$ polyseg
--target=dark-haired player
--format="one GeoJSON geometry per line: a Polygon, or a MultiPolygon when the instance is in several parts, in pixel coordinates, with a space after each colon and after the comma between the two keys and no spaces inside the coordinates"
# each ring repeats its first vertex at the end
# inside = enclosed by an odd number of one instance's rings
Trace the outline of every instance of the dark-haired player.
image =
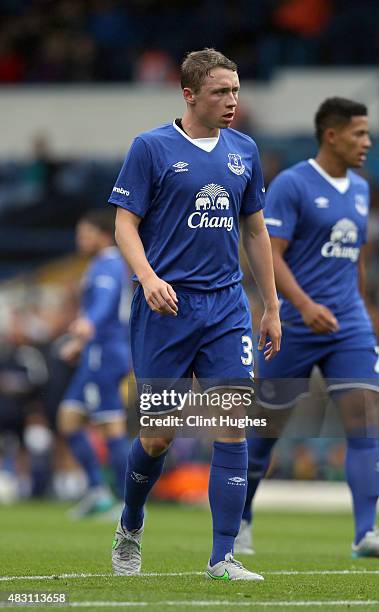
{"type": "MultiPolygon", "coordinates": [[[[259,347],[264,348],[267,335],[272,341],[266,345],[265,356],[269,359],[277,353],[280,343],[280,327],[270,244],[263,216],[264,187],[257,147],[252,139],[230,128],[238,101],[239,82],[235,63],[212,48],[190,53],[183,62],[181,73],[182,90],[187,107],[182,119],[142,134],[136,138],[128,154],[109,201],[117,207],[116,236],[118,244],[139,282],[133,301],[131,315],[131,341],[133,362],[137,379],[162,379],[181,380],[195,377],[210,380],[221,391],[227,387],[227,381],[239,380],[242,387],[251,385],[253,359],[251,321],[248,303],[240,283],[242,277],[238,250],[240,217],[243,222],[243,244],[265,304],[259,347]]],[[[226,431],[214,444],[209,489],[209,495],[213,524],[213,546],[206,575],[213,580],[261,580],[261,576],[246,569],[233,558],[233,544],[239,528],[246,492],[247,448],[244,431],[234,437],[226,431]]],[[[142,436],[134,440],[128,458],[125,507],[115,535],[112,554],[114,573],[122,575],[136,574],[141,570],[141,541],[146,497],[160,476],[171,439],[163,434],[159,437],[142,436]]],[[[162,404],[156,409],[160,413],[173,409],[162,404]]]]}
{"type": "MultiPolygon", "coordinates": [[[[366,241],[367,221],[369,209],[369,189],[367,181],[350,169],[362,167],[371,144],[368,127],[367,108],[362,104],[336,97],[325,100],[316,113],[315,124],[319,149],[316,157],[299,163],[279,174],[268,189],[265,217],[272,244],[276,282],[282,298],[280,314],[283,328],[283,343],[280,355],[271,363],[258,359],[258,373],[262,382],[260,397],[263,406],[289,408],[303,389],[301,381],[296,386],[291,383],[293,397],[265,397],[265,388],[273,391],[272,385],[266,386],[269,379],[308,379],[314,366],[318,365],[326,380],[328,388],[340,411],[347,435],[346,476],[352,494],[355,524],[355,537],[352,549],[354,556],[379,556],[379,532],[375,529],[376,507],[379,491],[379,453],[376,403],[379,386],[379,359],[374,331],[362,298],[364,274],[362,247],[366,241]]],[[[268,467],[272,448],[276,440],[272,438],[252,438],[249,442],[249,486],[240,532],[236,542],[236,551],[251,553],[251,502],[260,481],[268,467]]]]}
{"type": "Polygon", "coordinates": [[[129,279],[126,264],[114,242],[114,214],[109,210],[95,210],[87,213],[77,224],[76,239],[79,253],[93,257],[82,283],[82,299],[79,317],[71,324],[69,331],[71,338],[61,349],[61,358],[71,361],[80,356],[80,362],[59,409],[58,428],[65,438],[74,456],[85,472],[88,480],[88,491],[83,499],[72,511],[73,518],[80,518],[94,513],[107,511],[113,506],[113,499],[104,483],[100,464],[86,432],[85,427],[88,421],[100,426],[106,439],[110,467],[113,472],[118,498],[123,499],[125,465],[128,449],[125,427],[125,413],[119,387],[122,379],[131,368],[127,322],[128,314],[125,310],[129,279]]]}

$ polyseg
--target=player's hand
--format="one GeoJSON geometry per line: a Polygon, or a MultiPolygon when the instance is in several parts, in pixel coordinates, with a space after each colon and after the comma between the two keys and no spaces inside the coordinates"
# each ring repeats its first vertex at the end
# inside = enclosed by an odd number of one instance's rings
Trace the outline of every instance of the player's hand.
{"type": "Polygon", "coordinates": [[[299,310],[305,324],[317,334],[321,334],[330,333],[338,331],[339,327],[338,321],[329,308],[312,300],[310,300],[299,310]]]}
{"type": "Polygon", "coordinates": [[[78,359],[83,347],[83,342],[77,337],[70,337],[59,347],[58,352],[59,358],[71,365],[74,365],[78,359]]]}
{"type": "Polygon", "coordinates": [[[278,308],[269,309],[265,309],[260,326],[260,335],[258,343],[258,350],[264,350],[264,355],[265,361],[269,361],[280,351],[281,337],[281,326],[278,308]],[[268,336],[270,340],[266,342],[268,336]]]}
{"type": "Polygon", "coordinates": [[[92,322],[88,319],[84,317],[79,317],[71,323],[69,327],[69,331],[72,335],[77,337],[84,343],[86,343],[92,339],[95,333],[95,328],[92,322]]]}
{"type": "Polygon", "coordinates": [[[153,311],[163,315],[177,316],[178,310],[178,299],[172,286],[154,274],[147,278],[142,284],[146,301],[153,311]]]}

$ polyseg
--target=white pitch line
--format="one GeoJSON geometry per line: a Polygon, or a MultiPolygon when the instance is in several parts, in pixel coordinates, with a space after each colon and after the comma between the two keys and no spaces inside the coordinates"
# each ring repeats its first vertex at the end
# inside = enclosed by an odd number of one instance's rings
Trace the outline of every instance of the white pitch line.
{"type": "MultiPolygon", "coordinates": [[[[42,580],[76,579],[97,577],[116,578],[125,578],[121,576],[116,576],[110,573],[63,573],[65,574],[39,575],[34,575],[0,576],[0,582],[4,582],[22,580],[42,580]]],[[[308,576],[317,575],[379,575],[379,570],[372,570],[362,569],[360,570],[307,570],[303,571],[293,570],[263,571],[262,574],[266,576],[273,575],[301,576],[310,575],[308,576]]],[[[137,575],[132,578],[149,577],[170,577],[193,576],[203,576],[205,572],[191,572],[143,572],[137,575]]]]}
{"type": "Polygon", "coordinates": [[[350,575],[367,574],[371,574],[375,575],[379,574],[379,570],[370,570],[362,569],[360,570],[308,570],[304,571],[292,570],[282,570],[274,571],[262,572],[262,574],[267,575],[304,575],[350,575]]]}
{"type": "Polygon", "coordinates": [[[255,606],[266,607],[308,607],[313,606],[324,607],[325,605],[338,607],[339,606],[346,606],[379,605],[379,600],[346,600],[330,601],[326,600],[320,601],[260,601],[227,601],[215,600],[185,601],[175,600],[173,601],[139,602],[126,601],[122,602],[112,601],[93,601],[73,602],[68,605],[71,607],[81,607],[85,608],[96,607],[139,607],[168,606],[198,607],[221,606],[228,606],[231,610],[235,607],[251,607],[255,606]]]}
{"type": "Polygon", "coordinates": [[[70,574],[65,574],[39,575],[33,576],[29,575],[19,576],[1,576],[0,581],[4,581],[23,580],[44,580],[67,579],[76,579],[94,577],[109,577],[113,576],[110,574],[84,573],[74,573],[70,574]]]}

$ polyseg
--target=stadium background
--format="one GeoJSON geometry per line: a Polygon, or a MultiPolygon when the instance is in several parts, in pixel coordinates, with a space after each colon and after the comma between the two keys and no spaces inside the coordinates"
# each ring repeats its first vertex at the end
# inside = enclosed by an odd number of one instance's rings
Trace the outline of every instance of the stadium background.
{"type": "MultiPolygon", "coordinates": [[[[328,95],[344,95],[368,104],[374,141],[364,172],[372,189],[372,207],[369,228],[367,299],[377,332],[379,328],[379,161],[376,137],[379,131],[378,77],[379,45],[379,5],[373,0],[198,0],[130,0],[0,0],[0,114],[3,126],[0,146],[0,500],[11,500],[14,495],[75,498],[86,484],[54,431],[55,410],[71,373],[57,360],[57,341],[74,316],[78,302],[78,282],[86,263],[74,254],[74,226],[79,217],[90,208],[104,206],[128,146],[135,134],[181,115],[183,106],[177,81],[179,64],[186,51],[212,45],[237,61],[242,85],[240,108],[233,126],[253,136],[260,147],[266,185],[282,168],[314,154],[316,147],[312,132],[312,118],[319,103],[328,95]]],[[[344,440],[337,438],[299,439],[286,438],[280,443],[270,474],[275,479],[343,481],[344,440]]],[[[156,492],[161,498],[204,499],[209,452],[203,443],[179,439],[171,453],[166,479],[156,492]],[[190,495],[180,483],[193,483],[190,495]]],[[[248,274],[244,280],[257,319],[260,303],[248,274]]],[[[96,432],[91,433],[101,456],[105,450],[96,432]]]]}

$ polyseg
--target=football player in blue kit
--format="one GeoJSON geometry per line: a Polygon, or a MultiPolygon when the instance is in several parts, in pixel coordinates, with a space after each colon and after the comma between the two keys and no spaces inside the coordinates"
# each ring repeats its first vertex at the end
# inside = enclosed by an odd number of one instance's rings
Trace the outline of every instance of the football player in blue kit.
{"type": "MultiPolygon", "coordinates": [[[[325,378],[328,390],[339,408],[347,436],[346,475],[352,496],[355,524],[355,537],[352,549],[353,556],[379,556],[379,533],[375,527],[376,507],[379,490],[379,446],[377,436],[377,402],[379,387],[379,367],[375,333],[363,301],[364,267],[362,248],[366,240],[369,205],[369,188],[366,180],[350,169],[362,167],[371,144],[368,128],[367,108],[363,105],[343,98],[329,98],[319,108],[315,117],[316,136],[319,144],[317,158],[301,162],[280,173],[268,189],[265,217],[272,244],[276,282],[282,299],[280,312],[283,329],[282,350],[277,359],[270,363],[258,358],[258,372],[261,383],[260,399],[263,407],[288,408],[304,389],[313,367],[317,365],[325,378]],[[278,383],[275,399],[265,396],[265,386],[273,394],[272,379],[292,379],[288,386],[278,383]],[[285,391],[284,396],[278,392],[280,387],[285,391]]],[[[235,550],[252,554],[251,533],[251,504],[256,490],[268,467],[275,438],[249,438],[249,482],[246,503],[235,550]]]]}
{"type": "Polygon", "coordinates": [[[123,500],[125,464],[127,459],[128,445],[125,428],[125,411],[119,388],[122,379],[131,369],[128,329],[128,295],[131,290],[128,270],[125,262],[114,242],[114,215],[111,210],[94,210],[87,213],[77,224],[76,239],[79,252],[93,257],[82,283],[82,296],[80,314],[70,327],[68,341],[61,346],[61,357],[70,363],[80,356],[79,364],[59,408],[58,417],[58,429],[65,438],[74,456],[85,472],[88,480],[88,492],[70,514],[74,519],[109,510],[115,503],[104,483],[100,464],[85,430],[85,425],[89,421],[99,426],[106,439],[109,462],[114,478],[117,497],[123,500]]]}
{"type": "MultiPolygon", "coordinates": [[[[137,380],[181,380],[193,378],[212,380],[219,390],[226,387],[225,381],[236,380],[250,388],[253,364],[251,318],[247,300],[240,283],[242,275],[239,262],[239,225],[242,221],[242,242],[266,307],[261,322],[259,348],[264,349],[266,359],[271,359],[279,350],[281,335],[269,237],[263,219],[264,188],[257,146],[252,139],[230,128],[237,106],[239,83],[236,64],[212,48],[189,53],[182,65],[181,82],[186,111],[181,119],[140,135],[133,142],[110,198],[110,203],[117,206],[116,241],[139,281],[132,303],[130,325],[133,362],[137,380]]],[[[233,558],[233,544],[239,528],[246,493],[247,447],[244,432],[233,438],[228,429],[223,437],[214,443],[209,488],[209,496],[213,525],[213,547],[205,576],[217,580],[262,580],[261,576],[246,569],[233,558]]],[[[165,432],[155,437],[141,434],[131,445],[126,476],[125,507],[116,530],[112,551],[113,571],[120,576],[140,573],[144,507],[147,496],[160,475],[171,439],[165,432]]],[[[162,404],[155,409],[161,414],[174,408],[162,404]]]]}

